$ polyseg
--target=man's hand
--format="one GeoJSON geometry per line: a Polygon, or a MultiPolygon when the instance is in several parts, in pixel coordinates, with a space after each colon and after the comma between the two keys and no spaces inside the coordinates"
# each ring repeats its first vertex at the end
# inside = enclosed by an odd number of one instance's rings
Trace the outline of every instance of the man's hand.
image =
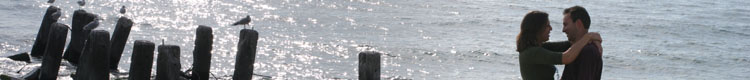
{"type": "Polygon", "coordinates": [[[594,41],[593,44],[594,42],[599,50],[599,56],[604,56],[602,55],[603,53],[603,49],[601,45],[601,41],[594,41]]]}
{"type": "Polygon", "coordinates": [[[590,32],[584,35],[590,37],[591,40],[589,41],[593,41],[591,42],[596,41],[600,41],[601,43],[602,40],[598,32],[590,32]]]}
{"type": "Polygon", "coordinates": [[[597,48],[598,48],[600,53],[599,55],[602,56],[603,50],[602,46],[601,45],[601,44],[603,41],[600,35],[596,32],[590,32],[585,35],[588,36],[589,36],[591,40],[590,41],[596,44],[597,48]]]}

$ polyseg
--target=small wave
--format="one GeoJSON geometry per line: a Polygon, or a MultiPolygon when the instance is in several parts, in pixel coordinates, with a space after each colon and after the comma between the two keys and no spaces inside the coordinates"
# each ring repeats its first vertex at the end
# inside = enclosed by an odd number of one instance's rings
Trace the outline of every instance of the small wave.
{"type": "Polygon", "coordinates": [[[750,36],[750,34],[744,33],[733,31],[721,29],[722,30],[717,30],[720,32],[734,34],[744,36],[748,37],[746,36],[750,36]]]}

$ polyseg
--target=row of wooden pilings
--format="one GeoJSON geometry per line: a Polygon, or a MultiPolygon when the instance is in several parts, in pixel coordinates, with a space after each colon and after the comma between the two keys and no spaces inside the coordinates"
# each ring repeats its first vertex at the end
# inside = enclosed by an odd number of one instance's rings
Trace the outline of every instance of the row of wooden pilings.
{"type": "MultiPolygon", "coordinates": [[[[30,55],[33,57],[42,57],[42,66],[25,75],[23,79],[32,80],[52,80],[57,79],[59,67],[63,58],[77,67],[76,73],[71,77],[76,80],[109,80],[109,73],[112,71],[117,71],[117,67],[130,32],[133,22],[124,16],[118,19],[115,30],[111,38],[109,32],[105,30],[92,30],[98,26],[97,15],[81,10],[76,10],[73,15],[72,24],[71,28],[64,24],[57,22],[55,15],[60,15],[61,13],[59,8],[51,6],[46,11],[30,55]],[[71,38],[66,50],[64,50],[68,30],[71,30],[71,38]]],[[[156,63],[156,80],[180,80],[184,79],[199,80],[208,80],[210,75],[211,55],[213,40],[213,30],[210,26],[199,25],[196,31],[195,49],[193,51],[193,69],[190,76],[184,76],[180,69],[180,47],[176,45],[167,45],[163,44],[158,46],[158,53],[156,63]]],[[[248,80],[252,78],[258,40],[258,32],[250,29],[241,29],[236,58],[235,69],[232,79],[237,80],[248,80]]],[[[132,52],[130,69],[128,79],[133,80],[150,80],[155,48],[157,48],[153,42],[145,40],[135,40],[132,52]]],[[[380,80],[380,59],[381,53],[372,51],[359,52],[358,78],[362,80],[380,80]]]]}

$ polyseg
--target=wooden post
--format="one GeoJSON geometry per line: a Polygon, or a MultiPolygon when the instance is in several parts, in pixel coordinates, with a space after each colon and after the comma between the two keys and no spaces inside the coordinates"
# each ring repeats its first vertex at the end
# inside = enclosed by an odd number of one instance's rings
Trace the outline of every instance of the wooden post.
{"type": "Polygon", "coordinates": [[[381,57],[381,53],[372,51],[365,51],[367,52],[363,52],[359,53],[359,75],[359,79],[362,80],[380,80],[380,71],[381,65],[380,67],[381,62],[380,55],[381,57]]]}
{"type": "Polygon", "coordinates": [[[71,39],[66,49],[63,57],[71,63],[75,65],[78,64],[79,57],[80,57],[84,46],[88,36],[89,36],[89,32],[85,32],[83,31],[83,27],[89,23],[95,20],[98,17],[94,14],[88,13],[86,11],[82,10],[76,10],[73,15],[73,17],[71,27],[71,39]]]}
{"type": "Polygon", "coordinates": [[[258,38],[258,32],[254,30],[247,29],[243,29],[240,33],[240,41],[238,45],[239,50],[236,57],[235,69],[233,77],[233,80],[248,80],[252,79],[253,70],[253,66],[255,58],[258,38]]]}
{"type": "Polygon", "coordinates": [[[65,43],[67,39],[67,34],[68,32],[67,25],[62,24],[58,23],[53,23],[50,29],[50,33],[48,33],[48,40],[45,52],[43,56],[43,59],[41,69],[41,73],[39,79],[42,80],[56,80],[58,75],[59,68],[62,57],[62,55],[65,45],[65,43]]]}
{"type": "Polygon", "coordinates": [[[182,76],[180,69],[181,67],[179,59],[180,55],[180,50],[179,46],[173,45],[160,45],[158,48],[157,68],[156,69],[157,71],[156,76],[156,80],[176,80],[181,79],[181,74],[182,76]]]}
{"type": "Polygon", "coordinates": [[[37,34],[36,39],[31,50],[31,56],[35,57],[39,57],[43,56],[44,51],[46,47],[48,41],[46,41],[48,36],[50,25],[57,21],[57,19],[53,19],[52,14],[58,12],[60,12],[60,9],[54,6],[50,6],[46,11],[41,24],[39,30],[37,34]]]}
{"type": "Polygon", "coordinates": [[[125,45],[129,35],[133,22],[129,19],[125,17],[121,17],[118,21],[114,32],[112,36],[112,42],[110,50],[110,60],[109,69],[115,71],[117,70],[120,59],[125,45]]]}
{"type": "Polygon", "coordinates": [[[109,80],[109,73],[108,69],[109,61],[109,55],[107,51],[110,45],[110,35],[108,31],[102,30],[93,30],[90,34],[85,46],[85,48],[79,59],[80,63],[77,68],[75,79],[78,80],[109,80]]]}
{"type": "Polygon", "coordinates": [[[150,80],[151,73],[153,61],[153,56],[155,48],[155,44],[149,41],[143,40],[136,40],[133,47],[133,52],[131,58],[131,62],[129,74],[129,80],[150,80]]]}
{"type": "Polygon", "coordinates": [[[193,53],[193,63],[192,80],[207,80],[209,79],[209,75],[211,62],[211,54],[213,39],[212,28],[202,25],[198,25],[200,26],[196,29],[195,46],[193,53]]]}

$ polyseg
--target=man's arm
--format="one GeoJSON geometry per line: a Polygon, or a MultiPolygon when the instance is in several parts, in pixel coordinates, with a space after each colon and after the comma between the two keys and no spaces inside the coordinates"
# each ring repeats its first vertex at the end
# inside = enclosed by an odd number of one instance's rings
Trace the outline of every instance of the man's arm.
{"type": "Polygon", "coordinates": [[[563,52],[567,50],[567,49],[571,47],[572,44],[568,41],[558,41],[554,42],[546,42],[542,43],[542,47],[551,51],[559,52],[563,52]]]}

